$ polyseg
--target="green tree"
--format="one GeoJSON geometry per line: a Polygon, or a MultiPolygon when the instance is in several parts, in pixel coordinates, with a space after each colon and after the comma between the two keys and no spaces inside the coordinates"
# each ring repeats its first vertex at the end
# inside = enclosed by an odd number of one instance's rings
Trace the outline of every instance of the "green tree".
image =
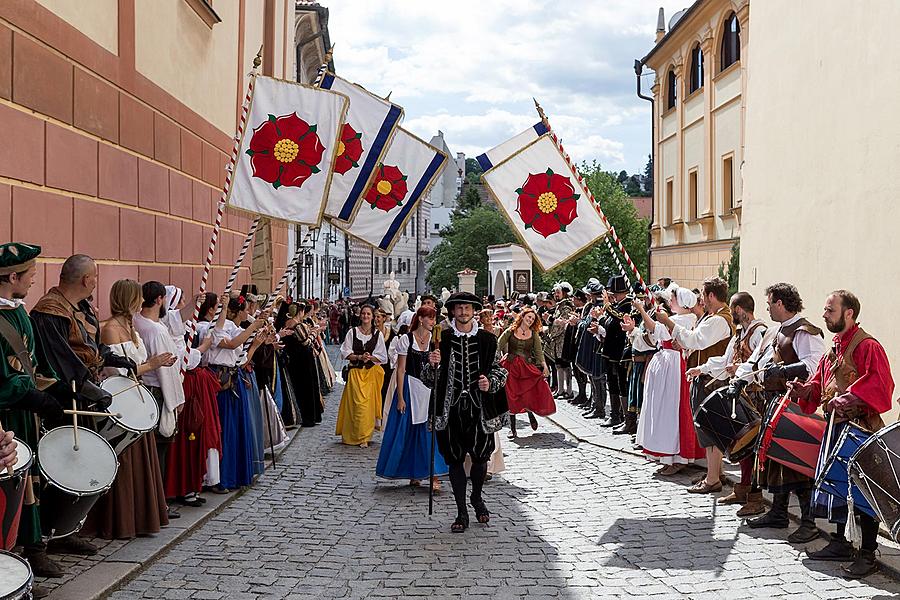
{"type": "Polygon", "coordinates": [[[631,175],[627,180],[624,186],[625,193],[630,197],[640,196],[644,195],[640,181],[640,176],[636,175],[631,175]]]}
{"type": "Polygon", "coordinates": [[[457,210],[451,216],[450,224],[441,231],[442,240],[426,259],[429,265],[426,280],[431,289],[438,291],[443,287],[450,289],[457,287],[458,283],[457,273],[467,267],[478,271],[476,282],[476,293],[480,295],[488,293],[488,273],[487,246],[516,242],[516,237],[511,227],[495,207],[480,205],[468,210],[457,210]]]}
{"type": "Polygon", "coordinates": [[[475,187],[469,184],[466,188],[465,193],[460,196],[457,210],[465,212],[469,211],[482,205],[482,200],[475,187]]]}
{"type": "Polygon", "coordinates": [[[733,245],[730,252],[729,262],[720,264],[718,271],[718,276],[728,282],[729,292],[729,296],[739,291],[739,271],[740,249],[740,242],[738,239],[733,245]]]}
{"type": "Polygon", "coordinates": [[[643,180],[643,187],[646,194],[652,196],[654,183],[653,176],[653,157],[651,153],[648,157],[647,163],[644,169],[643,180]]]}
{"type": "Polygon", "coordinates": [[[478,162],[475,158],[467,158],[465,164],[465,175],[473,174],[477,177],[483,173],[483,170],[478,162]]]}

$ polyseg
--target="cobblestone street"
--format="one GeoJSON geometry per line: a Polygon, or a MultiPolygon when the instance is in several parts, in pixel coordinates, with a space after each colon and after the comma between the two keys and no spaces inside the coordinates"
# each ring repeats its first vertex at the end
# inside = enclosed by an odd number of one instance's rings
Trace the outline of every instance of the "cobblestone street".
{"type": "Polygon", "coordinates": [[[759,533],[742,526],[730,508],[717,509],[713,497],[685,494],[690,474],[675,482],[653,479],[653,469],[641,459],[575,441],[545,419],[536,433],[522,425],[517,443],[503,438],[507,470],[485,486],[486,501],[493,514],[489,527],[474,523],[464,535],[451,534],[448,527],[455,513],[448,482],[437,500],[433,518],[427,516],[427,488],[411,490],[404,482],[376,481],[374,467],[380,445],[376,442],[367,449],[342,446],[333,435],[340,388],[328,396],[327,419],[321,426],[302,431],[276,468],[266,473],[260,482],[110,597],[116,600],[139,598],[199,599],[350,598],[385,597],[482,598],[889,598],[900,591],[900,584],[880,573],[861,583],[841,580],[837,564],[806,562],[799,548],[786,543],[786,531],[759,533]]]}

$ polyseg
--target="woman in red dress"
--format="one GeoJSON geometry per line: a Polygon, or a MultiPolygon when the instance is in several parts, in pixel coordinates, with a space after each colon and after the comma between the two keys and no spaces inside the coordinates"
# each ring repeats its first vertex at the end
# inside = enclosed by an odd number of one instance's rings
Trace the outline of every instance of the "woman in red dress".
{"type": "Polygon", "coordinates": [[[517,438],[515,414],[527,413],[532,429],[536,431],[538,424],[535,415],[547,416],[556,412],[556,406],[546,379],[549,375],[549,370],[545,362],[539,333],[542,324],[533,308],[525,306],[518,314],[512,326],[501,335],[498,342],[498,352],[504,355],[500,363],[509,373],[506,385],[506,393],[511,416],[510,425],[511,429],[510,438],[517,438]]]}

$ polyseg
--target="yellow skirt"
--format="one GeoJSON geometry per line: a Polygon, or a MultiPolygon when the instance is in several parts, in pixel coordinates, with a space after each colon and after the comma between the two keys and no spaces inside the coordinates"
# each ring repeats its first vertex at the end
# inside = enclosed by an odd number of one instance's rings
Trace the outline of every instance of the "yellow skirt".
{"type": "Polygon", "coordinates": [[[344,388],[339,407],[336,429],[336,435],[341,435],[344,444],[353,445],[358,445],[369,442],[375,429],[376,420],[380,418],[382,410],[381,399],[381,392],[384,376],[384,372],[381,366],[376,365],[368,369],[360,368],[349,369],[349,378],[344,388]]]}

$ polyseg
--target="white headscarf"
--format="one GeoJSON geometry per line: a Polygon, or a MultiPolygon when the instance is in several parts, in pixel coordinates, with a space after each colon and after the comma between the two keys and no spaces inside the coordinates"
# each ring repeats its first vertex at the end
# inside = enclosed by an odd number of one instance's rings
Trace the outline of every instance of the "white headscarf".
{"type": "Polygon", "coordinates": [[[180,301],[183,294],[182,289],[175,286],[169,285],[165,285],[166,292],[166,296],[167,310],[174,310],[177,306],[180,301]]]}
{"type": "Polygon", "coordinates": [[[697,297],[692,291],[686,288],[680,287],[676,289],[675,296],[679,305],[686,309],[692,309],[697,303],[697,297]]]}

